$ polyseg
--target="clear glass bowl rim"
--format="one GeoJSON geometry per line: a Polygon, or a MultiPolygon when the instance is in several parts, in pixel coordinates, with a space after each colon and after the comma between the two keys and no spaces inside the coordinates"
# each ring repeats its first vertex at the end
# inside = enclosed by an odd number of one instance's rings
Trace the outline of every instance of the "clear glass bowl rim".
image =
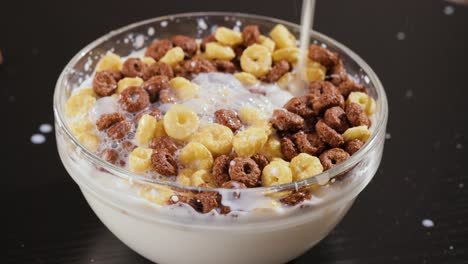
{"type": "MultiPolygon", "coordinates": [[[[184,186],[174,182],[151,179],[133,173],[126,169],[114,165],[107,162],[94,153],[86,149],[71,132],[65,120],[64,112],[59,109],[60,94],[64,90],[62,86],[67,75],[73,68],[80,58],[105,41],[114,36],[144,25],[161,21],[182,18],[218,16],[223,16],[258,19],[274,23],[279,23],[289,27],[298,29],[300,26],[291,22],[265,16],[244,13],[218,12],[192,12],[190,13],[182,13],[157,17],[137,22],[112,31],[90,43],[76,54],[65,67],[58,78],[55,88],[53,102],[54,116],[59,129],[63,130],[67,138],[77,149],[85,157],[96,165],[106,169],[111,175],[134,181],[153,184],[182,189],[189,191],[215,191],[222,188],[205,188],[184,186]]],[[[374,85],[380,104],[381,118],[377,119],[375,125],[374,132],[364,146],[347,160],[341,163],[333,168],[313,177],[291,183],[268,187],[260,187],[237,190],[237,192],[262,192],[267,193],[295,189],[318,183],[316,177],[321,176],[332,178],[346,171],[354,166],[359,162],[373,149],[379,144],[378,136],[386,127],[388,116],[388,107],[387,98],[383,86],[375,73],[367,63],[356,54],[344,45],[333,39],[316,31],[310,30],[311,37],[315,36],[326,42],[331,43],[345,53],[357,63],[367,75],[374,85]]]]}

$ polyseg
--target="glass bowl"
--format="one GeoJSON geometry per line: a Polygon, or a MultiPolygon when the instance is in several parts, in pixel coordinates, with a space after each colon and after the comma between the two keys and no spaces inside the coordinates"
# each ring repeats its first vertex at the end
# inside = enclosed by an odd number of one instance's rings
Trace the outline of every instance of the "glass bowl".
{"type": "Polygon", "coordinates": [[[236,13],[205,12],[172,15],[141,21],[111,32],[91,43],[74,56],[62,72],[57,82],[54,97],[54,110],[58,151],[65,168],[79,186],[84,196],[100,220],[121,240],[131,248],[148,259],[160,263],[215,263],[221,260],[225,263],[284,263],[299,256],[323,239],[348,211],[356,197],[366,186],[375,174],[382,158],[388,112],[386,96],[383,87],[375,73],[361,58],[340,43],[318,32],[311,32],[311,41],[325,46],[340,55],[348,72],[358,81],[364,84],[376,101],[376,112],[372,128],[372,136],[364,146],[348,160],[315,177],[284,185],[237,190],[227,189],[208,189],[182,186],[175,183],[149,179],[108,163],[93,153],[85,149],[73,135],[65,122],[64,109],[66,101],[74,88],[80,86],[87,77],[91,76],[99,59],[109,51],[125,56],[150,44],[157,38],[167,38],[175,34],[182,34],[197,38],[201,38],[212,33],[217,26],[236,28],[251,24],[258,24],[262,33],[267,33],[278,23],[285,25],[297,38],[300,30],[298,25],[268,17],[236,13]],[[223,215],[214,211],[202,215],[184,204],[164,205],[174,191],[191,194],[208,190],[222,195],[222,204],[231,207],[231,213],[223,215]],[[313,189],[312,198],[296,206],[284,207],[277,199],[294,190],[303,188],[313,189]],[[344,174],[339,180],[333,179],[327,184],[317,189],[317,179],[325,180],[344,174]]]}

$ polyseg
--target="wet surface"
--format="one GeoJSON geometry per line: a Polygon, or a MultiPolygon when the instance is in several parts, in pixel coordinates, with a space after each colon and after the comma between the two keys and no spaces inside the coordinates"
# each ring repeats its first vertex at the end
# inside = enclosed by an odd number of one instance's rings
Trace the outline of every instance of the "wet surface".
{"type": "MultiPolygon", "coordinates": [[[[468,143],[467,90],[466,84],[468,53],[468,7],[442,1],[375,1],[367,0],[345,1],[318,1],[314,27],[350,47],[373,67],[387,90],[390,106],[390,116],[384,158],[378,174],[358,198],[354,206],[333,232],[317,246],[291,263],[468,263],[468,143]]],[[[1,133],[5,140],[2,181],[4,210],[2,220],[7,253],[0,256],[0,263],[149,263],[114,237],[92,212],[73,180],[68,176],[59,159],[53,134],[45,124],[53,124],[52,96],[55,83],[63,67],[75,53],[90,42],[111,30],[136,21],[167,14],[207,10],[239,11],[277,17],[295,22],[299,21],[301,3],[281,1],[197,1],[198,7],[183,1],[92,1],[14,1],[0,7],[0,48],[5,61],[0,66],[1,109],[8,120],[1,133]]]]}

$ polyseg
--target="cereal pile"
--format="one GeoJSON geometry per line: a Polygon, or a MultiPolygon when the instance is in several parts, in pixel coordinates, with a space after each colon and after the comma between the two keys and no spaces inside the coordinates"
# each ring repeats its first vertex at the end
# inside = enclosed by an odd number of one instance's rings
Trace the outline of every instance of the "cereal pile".
{"type": "MultiPolygon", "coordinates": [[[[178,34],[169,39],[159,39],[148,47],[143,57],[131,57],[124,60],[112,52],[103,57],[96,67],[91,88],[78,88],[68,100],[65,111],[71,131],[86,148],[97,153],[107,161],[147,177],[170,180],[187,186],[221,188],[248,188],[279,185],[312,177],[341,163],[361,148],[370,136],[371,117],[375,108],[375,102],[367,93],[367,89],[349,77],[338,55],[318,45],[310,45],[305,73],[308,84],[306,95],[291,98],[284,106],[267,113],[254,107],[245,107],[239,110],[226,108],[214,109],[211,119],[202,121],[200,115],[183,102],[199,97],[203,88],[192,80],[206,73],[220,72],[235,77],[247,92],[268,99],[262,85],[269,82],[287,91],[289,82],[295,77],[294,67],[299,55],[296,38],[281,24],[273,28],[268,37],[261,34],[257,25],[248,25],[240,32],[219,26],[214,34],[199,40],[178,34]]],[[[230,210],[221,204],[221,196],[216,192],[203,192],[195,195],[169,195],[161,202],[170,204],[182,202],[190,205],[203,214],[217,208],[223,214],[230,210]]],[[[294,190],[279,198],[282,203],[291,206],[310,198],[310,190],[294,190]]]]}

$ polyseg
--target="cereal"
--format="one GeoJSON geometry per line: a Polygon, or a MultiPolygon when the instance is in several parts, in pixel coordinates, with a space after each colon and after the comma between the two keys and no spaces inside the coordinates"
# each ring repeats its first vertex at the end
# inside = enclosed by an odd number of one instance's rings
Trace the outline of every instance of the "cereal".
{"type": "Polygon", "coordinates": [[[235,77],[241,82],[244,84],[249,85],[254,85],[259,83],[259,80],[253,75],[249,73],[245,72],[238,72],[240,73],[235,73],[234,76],[235,77]]]}
{"type": "Polygon", "coordinates": [[[170,204],[184,203],[190,206],[195,210],[198,212],[201,212],[202,208],[202,207],[201,203],[194,198],[180,195],[171,195],[168,200],[168,204],[172,205],[170,204]]]}
{"type": "Polygon", "coordinates": [[[282,138],[280,142],[281,144],[281,151],[284,156],[286,160],[290,161],[291,160],[299,154],[299,151],[298,151],[296,146],[293,141],[289,138],[285,137],[286,138],[282,138]]]}
{"type": "Polygon", "coordinates": [[[261,35],[260,34],[259,41],[260,42],[259,44],[267,48],[269,50],[267,51],[273,52],[275,50],[276,46],[275,42],[271,39],[265,36],[261,35]]]}
{"type": "Polygon", "coordinates": [[[159,92],[159,101],[162,105],[163,104],[175,103],[176,98],[175,97],[174,91],[171,89],[164,89],[159,92]]]}
{"type": "Polygon", "coordinates": [[[156,62],[150,65],[151,66],[146,67],[143,75],[143,79],[146,80],[150,79],[151,77],[160,75],[165,76],[170,79],[174,76],[174,72],[171,66],[163,62],[156,62]]]}
{"type": "Polygon", "coordinates": [[[292,182],[292,172],[287,163],[279,161],[273,161],[267,165],[263,170],[261,180],[262,178],[262,186],[271,186],[289,183],[292,182]]]}
{"type": "Polygon", "coordinates": [[[89,88],[81,88],[77,90],[74,90],[72,93],[72,95],[79,95],[84,94],[89,95],[93,97],[97,97],[97,94],[95,93],[93,88],[91,87],[89,88]]]}
{"type": "Polygon", "coordinates": [[[248,187],[255,187],[259,185],[260,175],[261,177],[261,172],[258,166],[255,161],[249,158],[244,158],[238,157],[233,159],[230,163],[229,170],[229,174],[232,180],[245,184],[248,187]]]}
{"type": "Polygon", "coordinates": [[[177,97],[183,100],[189,99],[193,97],[197,94],[200,89],[200,88],[197,84],[193,83],[186,79],[182,77],[176,77],[172,79],[171,78],[170,84],[171,88],[176,92],[177,97]]]}
{"type": "Polygon", "coordinates": [[[178,175],[177,178],[177,182],[185,186],[191,186],[191,176],[194,172],[193,170],[189,169],[182,169],[184,170],[180,170],[178,175]]]}
{"type": "Polygon", "coordinates": [[[129,87],[136,86],[140,86],[144,83],[143,79],[142,79],[138,77],[130,78],[131,77],[127,77],[120,80],[119,81],[117,85],[117,93],[121,93],[126,89],[129,87]]]}
{"type": "Polygon", "coordinates": [[[160,60],[160,62],[165,63],[171,66],[174,66],[180,62],[184,60],[185,55],[183,50],[179,47],[175,47],[166,52],[166,53],[160,60]]]}
{"type": "Polygon", "coordinates": [[[108,53],[103,57],[101,58],[96,67],[96,72],[112,70],[115,71],[120,71],[122,68],[122,62],[120,56],[117,55],[113,53],[108,53]]]}
{"type": "Polygon", "coordinates": [[[276,62],[275,62],[273,66],[267,75],[263,76],[261,79],[266,82],[272,83],[277,81],[285,74],[291,70],[290,64],[285,60],[281,60],[276,62]]]}
{"type": "Polygon", "coordinates": [[[143,172],[150,169],[151,164],[151,160],[152,150],[147,148],[141,147],[137,147],[130,153],[129,158],[129,169],[134,172],[143,172]]]}
{"type": "MultiPolygon", "coordinates": [[[[335,85],[339,85],[349,79],[349,78],[345,69],[343,65],[343,61],[340,59],[339,59],[337,64],[333,67],[330,74],[331,80],[331,82],[335,85]]],[[[349,93],[348,91],[347,93],[340,88],[340,92],[346,97],[349,93]]]]}
{"type": "Polygon", "coordinates": [[[230,128],[219,124],[208,124],[200,129],[200,132],[197,133],[194,140],[204,145],[213,155],[213,156],[217,156],[231,152],[232,147],[232,143],[234,135],[230,128]]]}
{"type": "Polygon", "coordinates": [[[98,149],[100,142],[100,140],[98,136],[91,132],[85,132],[76,136],[79,142],[87,149],[91,151],[95,151],[98,149]]]}
{"type": "Polygon", "coordinates": [[[146,114],[147,114],[154,117],[158,121],[162,119],[162,114],[160,110],[161,109],[155,108],[145,111],[143,111],[136,115],[133,120],[135,122],[133,123],[138,123],[138,122],[143,115],[146,114]]]}
{"type": "Polygon", "coordinates": [[[281,150],[281,144],[279,140],[274,136],[270,136],[261,151],[262,155],[263,154],[269,159],[276,158],[274,157],[281,158],[283,157],[281,150]]]}
{"type": "Polygon", "coordinates": [[[290,112],[297,114],[304,118],[308,118],[314,115],[315,114],[311,106],[311,100],[310,96],[305,95],[305,96],[291,98],[284,106],[284,108],[290,112]]]}
{"type": "Polygon", "coordinates": [[[365,143],[358,139],[354,139],[345,143],[344,150],[350,154],[351,155],[355,154],[363,145],[365,143]]]}
{"type": "Polygon", "coordinates": [[[168,204],[168,200],[174,195],[173,191],[169,188],[164,186],[160,186],[155,184],[151,184],[150,186],[149,184],[144,186],[140,189],[138,194],[149,201],[160,205],[164,205],[168,204]]]}
{"type": "Polygon", "coordinates": [[[214,113],[215,117],[215,121],[220,124],[230,128],[232,131],[236,131],[242,127],[242,124],[236,112],[232,110],[225,109],[222,109],[218,110],[214,113]]]}
{"type": "Polygon", "coordinates": [[[326,145],[319,137],[316,133],[307,133],[307,134],[302,131],[300,131],[293,135],[293,137],[295,144],[299,150],[300,152],[309,154],[314,156],[319,154],[325,149],[326,145]]]}
{"type": "Polygon", "coordinates": [[[334,53],[318,45],[313,44],[309,46],[309,50],[308,55],[311,60],[319,63],[329,69],[333,68],[334,66],[338,64],[338,59],[339,61],[338,54],[334,53]]]}
{"type": "Polygon", "coordinates": [[[157,148],[159,149],[154,149],[151,155],[150,162],[152,170],[153,170],[160,174],[164,176],[168,176],[177,175],[178,169],[177,162],[174,156],[174,155],[163,149],[157,148]]]}
{"type": "Polygon", "coordinates": [[[311,199],[311,195],[309,191],[296,191],[298,192],[294,192],[286,197],[281,199],[280,201],[284,204],[288,206],[294,206],[304,201],[304,200],[308,200],[311,199]]]}
{"type": "Polygon", "coordinates": [[[128,152],[130,152],[134,150],[137,146],[136,146],[132,143],[129,141],[126,141],[122,142],[122,149],[128,152]]]}
{"type": "Polygon", "coordinates": [[[266,74],[270,71],[272,62],[271,53],[267,48],[258,44],[253,44],[244,50],[240,59],[241,66],[243,71],[250,73],[255,76],[258,77],[262,76],[266,74]]]}
{"type": "Polygon", "coordinates": [[[216,30],[214,35],[216,40],[220,43],[224,45],[230,46],[234,46],[239,44],[243,42],[242,34],[241,33],[225,27],[218,27],[216,30]]]}
{"type": "Polygon", "coordinates": [[[234,73],[236,71],[236,67],[235,66],[231,61],[227,60],[214,59],[212,62],[218,72],[230,73],[234,73]]]}
{"type": "Polygon", "coordinates": [[[268,136],[264,128],[258,127],[248,127],[248,128],[238,133],[234,136],[233,143],[233,147],[235,151],[239,156],[244,157],[249,157],[261,150],[268,139],[268,136]]]}
{"type": "MultiPolygon", "coordinates": [[[[201,189],[197,192],[175,187],[168,188],[150,184],[137,184],[141,198],[162,205],[185,203],[199,213],[226,214],[238,210],[237,206],[223,205],[221,194],[204,188],[238,189],[276,186],[313,177],[345,161],[362,147],[370,137],[371,116],[376,110],[376,102],[368,93],[367,88],[349,75],[339,54],[315,44],[310,44],[303,72],[293,71],[300,54],[295,36],[284,25],[275,25],[268,38],[260,33],[260,25],[248,25],[238,30],[236,21],[236,30],[217,25],[212,28],[212,34],[199,41],[187,35],[174,35],[156,41],[147,48],[145,54],[122,59],[111,52],[101,59],[92,78],[93,87],[85,87],[91,79],[83,80],[83,86],[72,91],[65,110],[70,130],[85,147],[110,163],[127,168],[150,179],[158,179],[165,175],[167,181],[201,189]],[[301,95],[295,95],[292,90],[296,78],[308,85],[301,95]],[[236,78],[233,83],[224,77],[236,78]],[[206,81],[214,83],[205,86],[206,81]],[[276,92],[279,86],[283,91],[276,92]]],[[[315,185],[265,194],[272,201],[264,207],[295,206],[312,197],[312,192],[322,185],[315,185]]],[[[227,200],[241,199],[241,191],[224,190],[227,200]]],[[[239,216],[234,212],[230,216],[239,216]]]]}
{"type": "Polygon", "coordinates": [[[242,34],[243,42],[245,46],[249,46],[256,43],[260,43],[260,34],[259,27],[256,25],[249,25],[245,26],[242,32],[242,34]]]}
{"type": "Polygon", "coordinates": [[[177,145],[174,142],[170,137],[166,136],[160,136],[162,137],[153,138],[148,144],[150,148],[155,149],[164,150],[171,154],[171,155],[175,155],[175,154],[178,149],[177,145]]]}
{"type": "Polygon", "coordinates": [[[69,98],[66,103],[65,110],[65,115],[69,118],[71,118],[83,115],[89,112],[89,111],[93,106],[95,104],[96,100],[95,98],[89,95],[84,94],[80,94],[78,95],[74,95],[69,98]]]}
{"type": "Polygon", "coordinates": [[[199,202],[201,206],[201,212],[204,214],[208,213],[217,208],[221,205],[221,196],[216,192],[203,192],[196,195],[196,198],[199,202]]]}
{"type": "Polygon", "coordinates": [[[205,54],[208,59],[232,60],[235,56],[235,54],[232,48],[228,46],[224,46],[218,43],[214,42],[210,42],[205,44],[205,54]]]}
{"type": "Polygon", "coordinates": [[[122,109],[123,109],[128,112],[133,113],[140,111],[149,106],[150,102],[148,93],[142,88],[137,86],[131,86],[122,91],[120,95],[119,101],[118,101],[122,109]]]}
{"type": "Polygon", "coordinates": [[[267,157],[263,154],[259,153],[256,153],[250,158],[255,161],[255,162],[258,166],[261,171],[263,170],[266,165],[268,165],[269,161],[267,157]]]}
{"type": "Polygon", "coordinates": [[[332,168],[344,161],[348,159],[350,156],[347,152],[340,148],[333,148],[323,152],[319,157],[321,163],[325,171],[332,168]]]}
{"type": "Polygon", "coordinates": [[[327,70],[326,69],[325,67],[318,63],[317,62],[309,61],[307,64],[305,71],[306,71],[306,79],[309,81],[322,81],[325,79],[327,70]]]}
{"type": "Polygon", "coordinates": [[[190,57],[196,54],[198,49],[198,46],[195,39],[187,36],[181,35],[174,35],[171,39],[172,42],[174,46],[177,46],[181,48],[188,57],[190,57]]]}
{"type": "Polygon", "coordinates": [[[348,97],[346,102],[348,105],[352,103],[355,103],[360,105],[362,109],[363,110],[364,110],[368,116],[371,116],[375,111],[375,102],[373,98],[366,94],[362,92],[351,92],[348,97]]]}
{"type": "Polygon", "coordinates": [[[323,171],[323,167],[318,158],[305,153],[302,153],[292,159],[290,163],[290,167],[292,171],[294,181],[295,180],[302,180],[319,174],[323,171]]]}
{"type": "Polygon", "coordinates": [[[273,114],[271,121],[273,125],[274,128],[281,131],[291,131],[293,132],[302,129],[304,126],[304,119],[300,116],[291,112],[282,110],[275,110],[274,109],[273,114]]]}
{"type": "Polygon", "coordinates": [[[190,136],[198,129],[199,123],[199,119],[196,113],[192,111],[189,107],[183,105],[175,104],[168,110],[163,119],[165,132],[171,137],[175,139],[181,140],[185,140],[190,136]]]}
{"type": "Polygon", "coordinates": [[[115,78],[116,77],[114,73],[110,71],[101,71],[96,73],[94,78],[93,81],[93,89],[95,93],[99,96],[109,96],[113,94],[116,90],[118,86],[117,85],[117,81],[120,81],[115,78]]]}
{"type": "MultiPolygon", "coordinates": [[[[226,182],[221,185],[222,188],[231,189],[245,189],[248,187],[244,184],[236,181],[234,181],[231,180],[226,182]]],[[[240,194],[239,194],[235,196],[237,196],[238,199],[240,196],[240,194]]]]}
{"type": "Polygon", "coordinates": [[[239,116],[243,123],[249,125],[259,125],[267,123],[267,119],[264,113],[263,113],[258,109],[254,107],[249,106],[245,106],[240,109],[239,116]]]}
{"type": "Polygon", "coordinates": [[[162,40],[157,41],[150,45],[147,49],[145,53],[145,56],[151,57],[157,61],[159,61],[173,46],[172,42],[166,39],[162,39],[162,40]]]}
{"type": "Polygon", "coordinates": [[[104,114],[100,116],[96,123],[96,126],[99,131],[101,131],[110,127],[116,123],[124,120],[125,118],[125,116],[120,113],[115,112],[115,113],[108,114],[104,114]]]}
{"type": "Polygon", "coordinates": [[[200,49],[203,53],[205,51],[206,45],[207,43],[212,42],[216,42],[216,39],[214,35],[210,35],[202,39],[201,43],[200,44],[200,49]]]}
{"type": "MultiPolygon", "coordinates": [[[[324,115],[324,119],[323,119],[326,124],[335,130],[340,133],[342,133],[348,129],[349,127],[347,115],[348,115],[341,107],[337,106],[330,108],[326,110],[324,115]]],[[[350,124],[354,126],[352,122],[350,124]]]]}
{"type": "MultiPolygon", "coordinates": [[[[144,57],[141,59],[143,63],[147,66],[150,66],[156,62],[152,57],[144,57]]],[[[147,68],[146,66],[145,69],[147,68]]],[[[145,71],[146,73],[146,70],[145,71]]]]}
{"type": "Polygon", "coordinates": [[[194,172],[191,176],[191,185],[195,187],[206,186],[211,187],[215,187],[215,185],[213,179],[210,174],[207,170],[201,169],[203,170],[198,170],[194,172]]]}
{"type": "Polygon", "coordinates": [[[286,27],[280,24],[279,24],[274,27],[270,33],[270,37],[272,38],[276,45],[279,49],[285,48],[296,47],[296,39],[286,27]]]}
{"type": "Polygon", "coordinates": [[[126,77],[143,77],[143,76],[146,66],[142,60],[138,58],[128,58],[123,64],[122,71],[121,69],[122,74],[126,77]]]}
{"type": "Polygon", "coordinates": [[[333,147],[337,147],[341,146],[344,142],[344,140],[343,136],[329,126],[324,122],[321,120],[319,120],[316,125],[315,128],[318,135],[321,140],[326,143],[333,147]]]}
{"type": "Polygon", "coordinates": [[[212,173],[213,179],[216,184],[216,186],[221,186],[225,183],[229,181],[230,181],[229,170],[229,164],[231,160],[231,157],[227,155],[221,155],[215,159],[213,165],[212,173]]]}
{"type": "Polygon", "coordinates": [[[322,112],[326,109],[335,106],[339,106],[344,107],[344,98],[335,86],[331,83],[327,81],[314,81],[309,84],[309,89],[313,97],[312,101],[312,105],[314,112],[318,114],[322,112]]]}
{"type": "Polygon", "coordinates": [[[159,75],[161,76],[154,76],[149,79],[142,84],[141,87],[146,90],[149,96],[150,100],[150,102],[154,102],[158,100],[159,98],[159,93],[161,90],[168,89],[170,86],[169,80],[167,76],[159,75]]]}
{"type": "Polygon", "coordinates": [[[116,163],[118,158],[119,158],[119,155],[117,151],[113,149],[108,148],[104,150],[103,150],[101,154],[101,157],[108,162],[112,164],[114,164],[116,163]]]}
{"type": "Polygon", "coordinates": [[[356,139],[358,139],[363,142],[368,142],[366,141],[370,138],[371,132],[369,131],[367,126],[356,126],[358,127],[354,127],[350,128],[343,133],[343,139],[347,142],[356,139]]]}
{"type": "Polygon", "coordinates": [[[195,170],[202,169],[210,169],[213,164],[213,158],[210,152],[205,146],[200,143],[196,142],[191,142],[181,149],[179,156],[179,162],[184,166],[188,168],[197,169],[195,170]]]}
{"type": "Polygon", "coordinates": [[[164,126],[164,122],[163,120],[159,120],[156,125],[156,127],[154,133],[154,137],[152,138],[157,138],[165,136],[167,136],[167,132],[166,134],[164,126]]]}
{"type": "Polygon", "coordinates": [[[94,129],[94,124],[86,117],[84,117],[72,122],[71,122],[68,124],[70,129],[75,136],[77,136],[83,133],[88,132],[92,132],[94,129]]]}
{"type": "Polygon", "coordinates": [[[285,48],[277,49],[277,50],[273,52],[272,57],[274,62],[278,61],[285,60],[290,63],[295,63],[298,61],[299,53],[299,49],[295,47],[287,47],[289,48],[285,48]]]}
{"type": "Polygon", "coordinates": [[[346,79],[348,80],[342,81],[343,82],[339,83],[338,88],[343,96],[346,97],[348,97],[351,92],[359,92],[366,93],[366,88],[361,84],[357,83],[354,81],[350,79],[346,79]]]}
{"type": "MultiPolygon", "coordinates": [[[[347,119],[352,126],[370,126],[370,120],[362,108],[360,104],[352,102],[346,106],[346,115],[347,119]]],[[[345,131],[341,131],[342,134],[345,131]]]]}
{"type": "Polygon", "coordinates": [[[146,146],[147,146],[151,139],[153,138],[156,127],[157,122],[156,118],[150,115],[146,114],[145,114],[139,119],[135,136],[136,141],[139,145],[146,146]]]}
{"type": "Polygon", "coordinates": [[[188,79],[192,79],[193,74],[198,74],[206,72],[212,72],[216,71],[216,67],[208,60],[201,58],[197,57],[192,59],[185,61],[180,65],[178,65],[175,69],[176,75],[182,77],[184,77],[188,79]]]}
{"type": "Polygon", "coordinates": [[[286,73],[281,77],[281,78],[276,81],[278,82],[276,82],[279,87],[284,90],[288,90],[288,86],[292,81],[293,80],[295,75],[290,72],[286,73]]]}
{"type": "Polygon", "coordinates": [[[124,120],[116,123],[109,128],[108,128],[107,132],[107,136],[112,139],[117,140],[124,138],[126,134],[130,131],[131,127],[131,123],[128,121],[124,120]]]}

